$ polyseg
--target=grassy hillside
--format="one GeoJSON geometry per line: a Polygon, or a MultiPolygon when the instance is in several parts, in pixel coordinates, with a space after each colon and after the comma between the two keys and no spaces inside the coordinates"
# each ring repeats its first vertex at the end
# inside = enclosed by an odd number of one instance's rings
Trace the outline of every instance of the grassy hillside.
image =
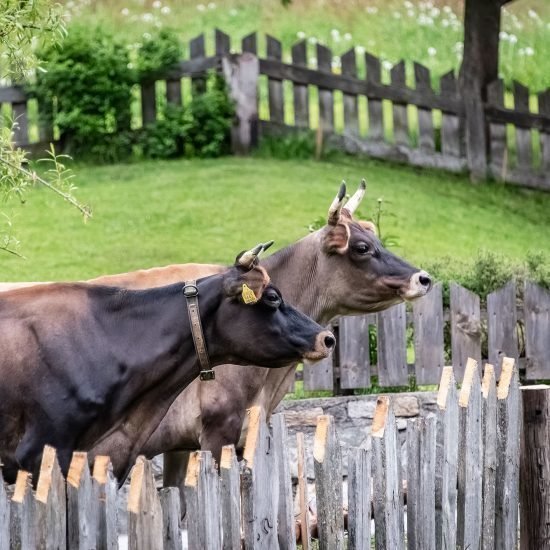
{"type": "Polygon", "coordinates": [[[329,162],[287,161],[259,158],[224,158],[217,160],[188,160],[147,162],[99,167],[77,166],[78,197],[93,206],[94,218],[86,224],[62,202],[41,189],[29,195],[27,204],[12,209],[16,235],[23,243],[21,251],[28,259],[23,260],[4,253],[2,257],[2,277],[4,281],[21,280],[76,279],[177,262],[196,261],[230,263],[238,251],[261,241],[276,239],[276,247],[281,247],[305,235],[309,224],[324,216],[341,180],[345,178],[352,190],[363,176],[368,180],[368,197],[360,210],[364,217],[371,217],[380,196],[389,214],[382,217],[382,231],[397,237],[397,252],[420,264],[433,261],[444,256],[459,259],[469,259],[482,247],[522,260],[527,250],[548,250],[550,246],[550,195],[493,184],[473,186],[464,178],[441,173],[344,158],[329,162]]]}

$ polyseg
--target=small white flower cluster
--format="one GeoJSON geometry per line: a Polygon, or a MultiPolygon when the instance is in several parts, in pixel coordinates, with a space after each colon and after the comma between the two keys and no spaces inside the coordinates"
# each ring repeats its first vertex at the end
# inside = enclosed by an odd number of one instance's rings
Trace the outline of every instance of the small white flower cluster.
{"type": "Polygon", "coordinates": [[[527,46],[528,47],[521,48],[518,50],[518,54],[521,56],[525,56],[530,57],[534,55],[535,54],[535,50],[531,47],[527,46]]]}
{"type": "Polygon", "coordinates": [[[501,31],[499,34],[499,39],[503,41],[504,42],[508,42],[511,44],[516,44],[518,40],[517,36],[512,33],[508,33],[505,31],[501,31]]]}
{"type": "Polygon", "coordinates": [[[196,9],[200,12],[203,12],[207,10],[212,10],[216,9],[216,4],[213,2],[209,2],[207,5],[203,4],[202,3],[197,5],[196,9]]]}

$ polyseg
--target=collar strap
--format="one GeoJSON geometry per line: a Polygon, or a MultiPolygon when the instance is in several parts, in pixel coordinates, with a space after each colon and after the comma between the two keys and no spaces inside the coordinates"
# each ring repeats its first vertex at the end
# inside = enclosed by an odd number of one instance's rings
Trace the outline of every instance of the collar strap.
{"type": "Polygon", "coordinates": [[[200,313],[198,301],[198,289],[195,279],[185,283],[183,289],[183,293],[186,299],[192,335],[194,344],[200,367],[200,380],[211,380],[215,378],[215,374],[210,363],[200,317],[200,313]]]}

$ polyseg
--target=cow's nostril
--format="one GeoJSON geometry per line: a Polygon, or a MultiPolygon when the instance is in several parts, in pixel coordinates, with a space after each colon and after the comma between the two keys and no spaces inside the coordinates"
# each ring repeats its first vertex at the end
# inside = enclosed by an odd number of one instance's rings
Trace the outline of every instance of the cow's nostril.
{"type": "Polygon", "coordinates": [[[325,346],[329,349],[333,348],[334,347],[336,342],[334,337],[332,336],[325,336],[324,341],[325,346]]]}
{"type": "Polygon", "coordinates": [[[423,275],[420,275],[419,278],[419,282],[422,286],[427,287],[429,287],[431,284],[431,278],[427,276],[423,275]]]}

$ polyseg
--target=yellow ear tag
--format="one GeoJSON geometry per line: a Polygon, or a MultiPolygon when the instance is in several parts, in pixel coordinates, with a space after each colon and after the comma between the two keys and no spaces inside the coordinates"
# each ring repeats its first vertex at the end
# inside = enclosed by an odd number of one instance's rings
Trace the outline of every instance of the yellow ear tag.
{"type": "Polygon", "coordinates": [[[257,302],[257,299],[255,294],[253,290],[249,288],[246,284],[243,284],[242,291],[242,297],[245,304],[253,304],[257,302]]]}

